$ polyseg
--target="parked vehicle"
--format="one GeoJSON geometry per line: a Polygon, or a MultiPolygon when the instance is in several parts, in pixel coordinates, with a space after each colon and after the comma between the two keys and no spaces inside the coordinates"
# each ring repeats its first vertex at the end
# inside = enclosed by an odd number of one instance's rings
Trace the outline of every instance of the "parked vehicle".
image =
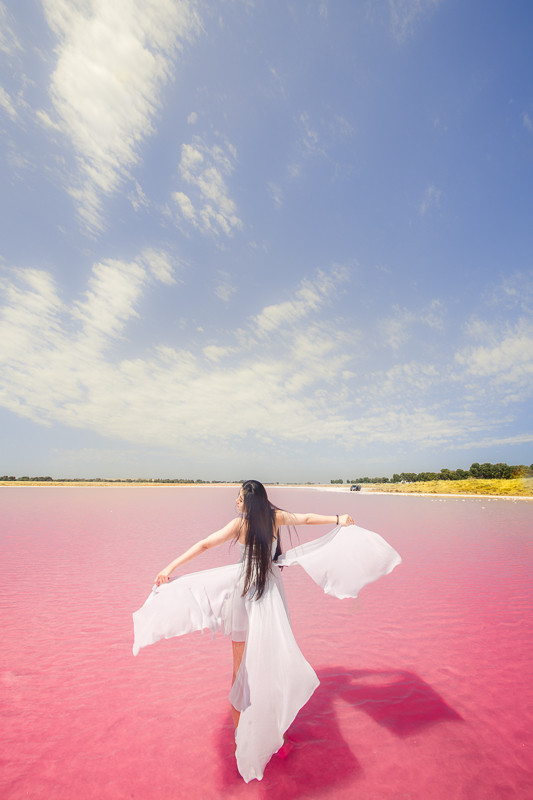
{"type": "Polygon", "coordinates": [[[350,491],[360,491],[361,489],[361,485],[357,484],[354,484],[350,486],[350,491]]]}

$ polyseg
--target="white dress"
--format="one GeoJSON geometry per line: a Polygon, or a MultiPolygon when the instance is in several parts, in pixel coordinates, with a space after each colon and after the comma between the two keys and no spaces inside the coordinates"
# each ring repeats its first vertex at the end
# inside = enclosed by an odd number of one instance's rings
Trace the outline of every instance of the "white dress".
{"type": "Polygon", "coordinates": [[[288,551],[274,562],[263,594],[258,601],[242,595],[244,577],[242,560],[235,564],[185,575],[153,589],[143,606],[133,614],[134,628],[134,656],[142,647],[160,640],[207,628],[213,633],[222,632],[238,641],[246,641],[240,669],[229,696],[230,702],[241,714],[236,733],[236,756],[238,769],[245,782],[262,778],[266,764],[283,743],[283,735],[319,684],[316,674],[301,652],[292,633],[284,590],[279,567],[299,564],[325,592],[339,598],[356,597],[363,586],[392,571],[401,561],[399,554],[378,534],[354,525],[335,529],[322,537],[288,551]]]}

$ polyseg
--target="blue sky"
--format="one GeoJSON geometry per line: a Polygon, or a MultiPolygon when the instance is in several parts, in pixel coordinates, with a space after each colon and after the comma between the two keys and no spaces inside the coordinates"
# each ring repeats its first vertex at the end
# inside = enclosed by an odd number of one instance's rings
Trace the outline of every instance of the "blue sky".
{"type": "Polygon", "coordinates": [[[0,175],[2,183],[0,254],[0,474],[82,477],[175,477],[314,481],[468,466],[474,461],[533,462],[533,224],[533,60],[530,43],[533,7],[529,0],[387,0],[335,1],[221,0],[217,3],[157,0],[0,0],[0,175]]]}

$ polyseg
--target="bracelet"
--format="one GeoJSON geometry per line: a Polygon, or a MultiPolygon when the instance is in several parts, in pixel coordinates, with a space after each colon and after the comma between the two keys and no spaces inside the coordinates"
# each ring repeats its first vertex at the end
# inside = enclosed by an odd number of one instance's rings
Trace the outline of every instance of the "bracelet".
{"type": "Polygon", "coordinates": [[[337,519],[337,527],[339,524],[339,516],[338,514],[336,515],[337,519]]]}

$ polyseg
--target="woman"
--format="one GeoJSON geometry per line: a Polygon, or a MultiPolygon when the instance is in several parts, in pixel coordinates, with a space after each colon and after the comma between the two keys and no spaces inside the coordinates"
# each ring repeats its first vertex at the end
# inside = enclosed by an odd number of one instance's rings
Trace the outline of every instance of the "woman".
{"type": "Polygon", "coordinates": [[[221,631],[233,638],[233,677],[230,698],[235,729],[237,766],[244,780],[261,779],[268,760],[282,745],[285,732],[318,685],[318,678],[298,647],[291,630],[280,567],[300,564],[325,591],[338,597],[355,597],[362,586],[393,569],[402,559],[378,534],[355,527],[351,515],[293,514],[279,509],[269,502],[265,487],[257,480],[243,482],[237,500],[239,515],[221,529],[195,544],[158,573],[152,593],[142,608],[134,614],[135,639],[133,651],[136,655],[140,648],[157,640],[207,628],[214,633],[221,631]],[[187,575],[169,583],[170,576],[174,570],[211,548],[235,539],[241,548],[241,559],[237,564],[187,575]],[[329,524],[337,525],[329,534],[282,555],[279,538],[281,525],[329,524]]]}

